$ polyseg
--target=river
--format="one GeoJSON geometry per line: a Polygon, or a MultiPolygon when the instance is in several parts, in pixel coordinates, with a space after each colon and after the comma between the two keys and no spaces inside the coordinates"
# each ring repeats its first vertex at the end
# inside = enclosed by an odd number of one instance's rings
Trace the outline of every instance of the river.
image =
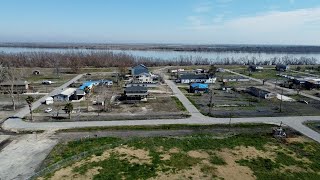
{"type": "Polygon", "coordinates": [[[53,48],[31,48],[9,47],[0,47],[0,52],[10,53],[33,52],[52,52],[56,53],[79,52],[85,53],[96,52],[108,52],[106,51],[117,53],[124,53],[132,55],[136,57],[143,57],[156,59],[169,60],[176,60],[180,58],[180,57],[194,59],[192,60],[199,58],[204,59],[208,59],[208,61],[218,61],[226,58],[238,60],[241,59],[245,59],[249,60],[256,59],[259,61],[268,61],[272,58],[283,58],[288,57],[291,59],[295,58],[300,59],[301,57],[308,58],[315,58],[319,64],[320,60],[320,53],[313,53],[299,54],[293,53],[295,54],[285,53],[258,53],[236,52],[204,52],[170,51],[163,51],[141,50],[102,50],[80,49],[53,48]]]}

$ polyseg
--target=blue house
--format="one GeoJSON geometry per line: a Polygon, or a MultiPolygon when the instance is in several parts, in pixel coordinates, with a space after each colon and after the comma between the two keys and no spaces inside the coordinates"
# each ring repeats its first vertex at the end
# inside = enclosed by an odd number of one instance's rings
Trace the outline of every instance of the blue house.
{"type": "Polygon", "coordinates": [[[139,65],[138,65],[134,67],[131,68],[131,74],[132,76],[136,76],[141,74],[144,73],[148,73],[149,75],[149,71],[148,69],[145,65],[141,64],[139,65]]]}
{"type": "Polygon", "coordinates": [[[192,93],[202,93],[200,92],[207,93],[208,91],[208,84],[198,83],[192,83],[189,88],[189,92],[192,93]]]}

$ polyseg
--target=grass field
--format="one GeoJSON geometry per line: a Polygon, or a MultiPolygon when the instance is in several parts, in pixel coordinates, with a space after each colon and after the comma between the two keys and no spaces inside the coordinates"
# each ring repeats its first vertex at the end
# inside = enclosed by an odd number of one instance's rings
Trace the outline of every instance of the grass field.
{"type": "Polygon", "coordinates": [[[81,141],[74,141],[57,145],[50,154],[46,160],[46,164],[51,164],[73,156],[82,152],[91,150],[91,154],[85,158],[73,163],[69,164],[53,173],[42,177],[46,179],[160,179],[271,179],[320,179],[320,167],[319,163],[320,153],[320,145],[312,141],[299,136],[289,138],[284,142],[274,139],[271,135],[265,134],[253,134],[229,136],[219,136],[211,134],[195,134],[191,136],[175,137],[157,137],[124,139],[107,137],[94,139],[88,139],[81,141]]]}

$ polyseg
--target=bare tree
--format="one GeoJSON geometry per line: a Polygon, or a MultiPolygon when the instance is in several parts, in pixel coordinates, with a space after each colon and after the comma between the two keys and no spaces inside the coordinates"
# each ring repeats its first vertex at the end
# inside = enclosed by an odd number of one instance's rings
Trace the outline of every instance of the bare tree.
{"type": "Polygon", "coordinates": [[[7,83],[9,85],[8,87],[4,89],[9,95],[11,99],[12,103],[13,110],[15,111],[16,109],[16,104],[15,93],[20,93],[16,86],[16,82],[22,78],[24,73],[23,72],[22,70],[15,68],[13,68],[9,65],[5,66],[1,66],[1,78],[0,80],[7,83]]]}

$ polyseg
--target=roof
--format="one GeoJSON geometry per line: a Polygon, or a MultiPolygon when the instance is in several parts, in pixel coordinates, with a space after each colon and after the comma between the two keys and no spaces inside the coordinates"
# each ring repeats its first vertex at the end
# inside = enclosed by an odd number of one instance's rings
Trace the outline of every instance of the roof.
{"type": "Polygon", "coordinates": [[[193,89],[194,88],[207,89],[208,88],[208,84],[196,83],[194,83],[190,85],[193,89]]]}
{"type": "Polygon", "coordinates": [[[68,96],[73,94],[76,90],[76,88],[69,88],[65,90],[60,93],[59,94],[59,95],[63,95],[68,96]]]}
{"type": "Polygon", "coordinates": [[[202,74],[184,74],[182,75],[181,75],[180,79],[208,79],[210,78],[206,75],[202,74]]]}
{"type": "Polygon", "coordinates": [[[130,92],[128,93],[133,92],[147,92],[148,91],[147,87],[141,86],[129,86],[131,87],[126,87],[125,90],[125,92],[130,92]]]}
{"type": "Polygon", "coordinates": [[[149,73],[149,71],[147,67],[145,65],[142,64],[132,67],[132,74],[134,75],[138,75],[142,73],[149,73]]]}
{"type": "MultiPolygon", "coordinates": [[[[27,84],[31,84],[26,81],[17,80],[17,81],[12,82],[14,83],[14,85],[18,86],[16,85],[23,85],[23,86],[27,84]]],[[[12,83],[9,81],[5,81],[7,82],[0,83],[0,85],[11,85],[12,83]]]]}
{"type": "Polygon", "coordinates": [[[80,90],[84,90],[86,87],[90,87],[93,86],[93,85],[98,83],[99,85],[100,81],[87,81],[83,83],[79,88],[80,90]]]}

